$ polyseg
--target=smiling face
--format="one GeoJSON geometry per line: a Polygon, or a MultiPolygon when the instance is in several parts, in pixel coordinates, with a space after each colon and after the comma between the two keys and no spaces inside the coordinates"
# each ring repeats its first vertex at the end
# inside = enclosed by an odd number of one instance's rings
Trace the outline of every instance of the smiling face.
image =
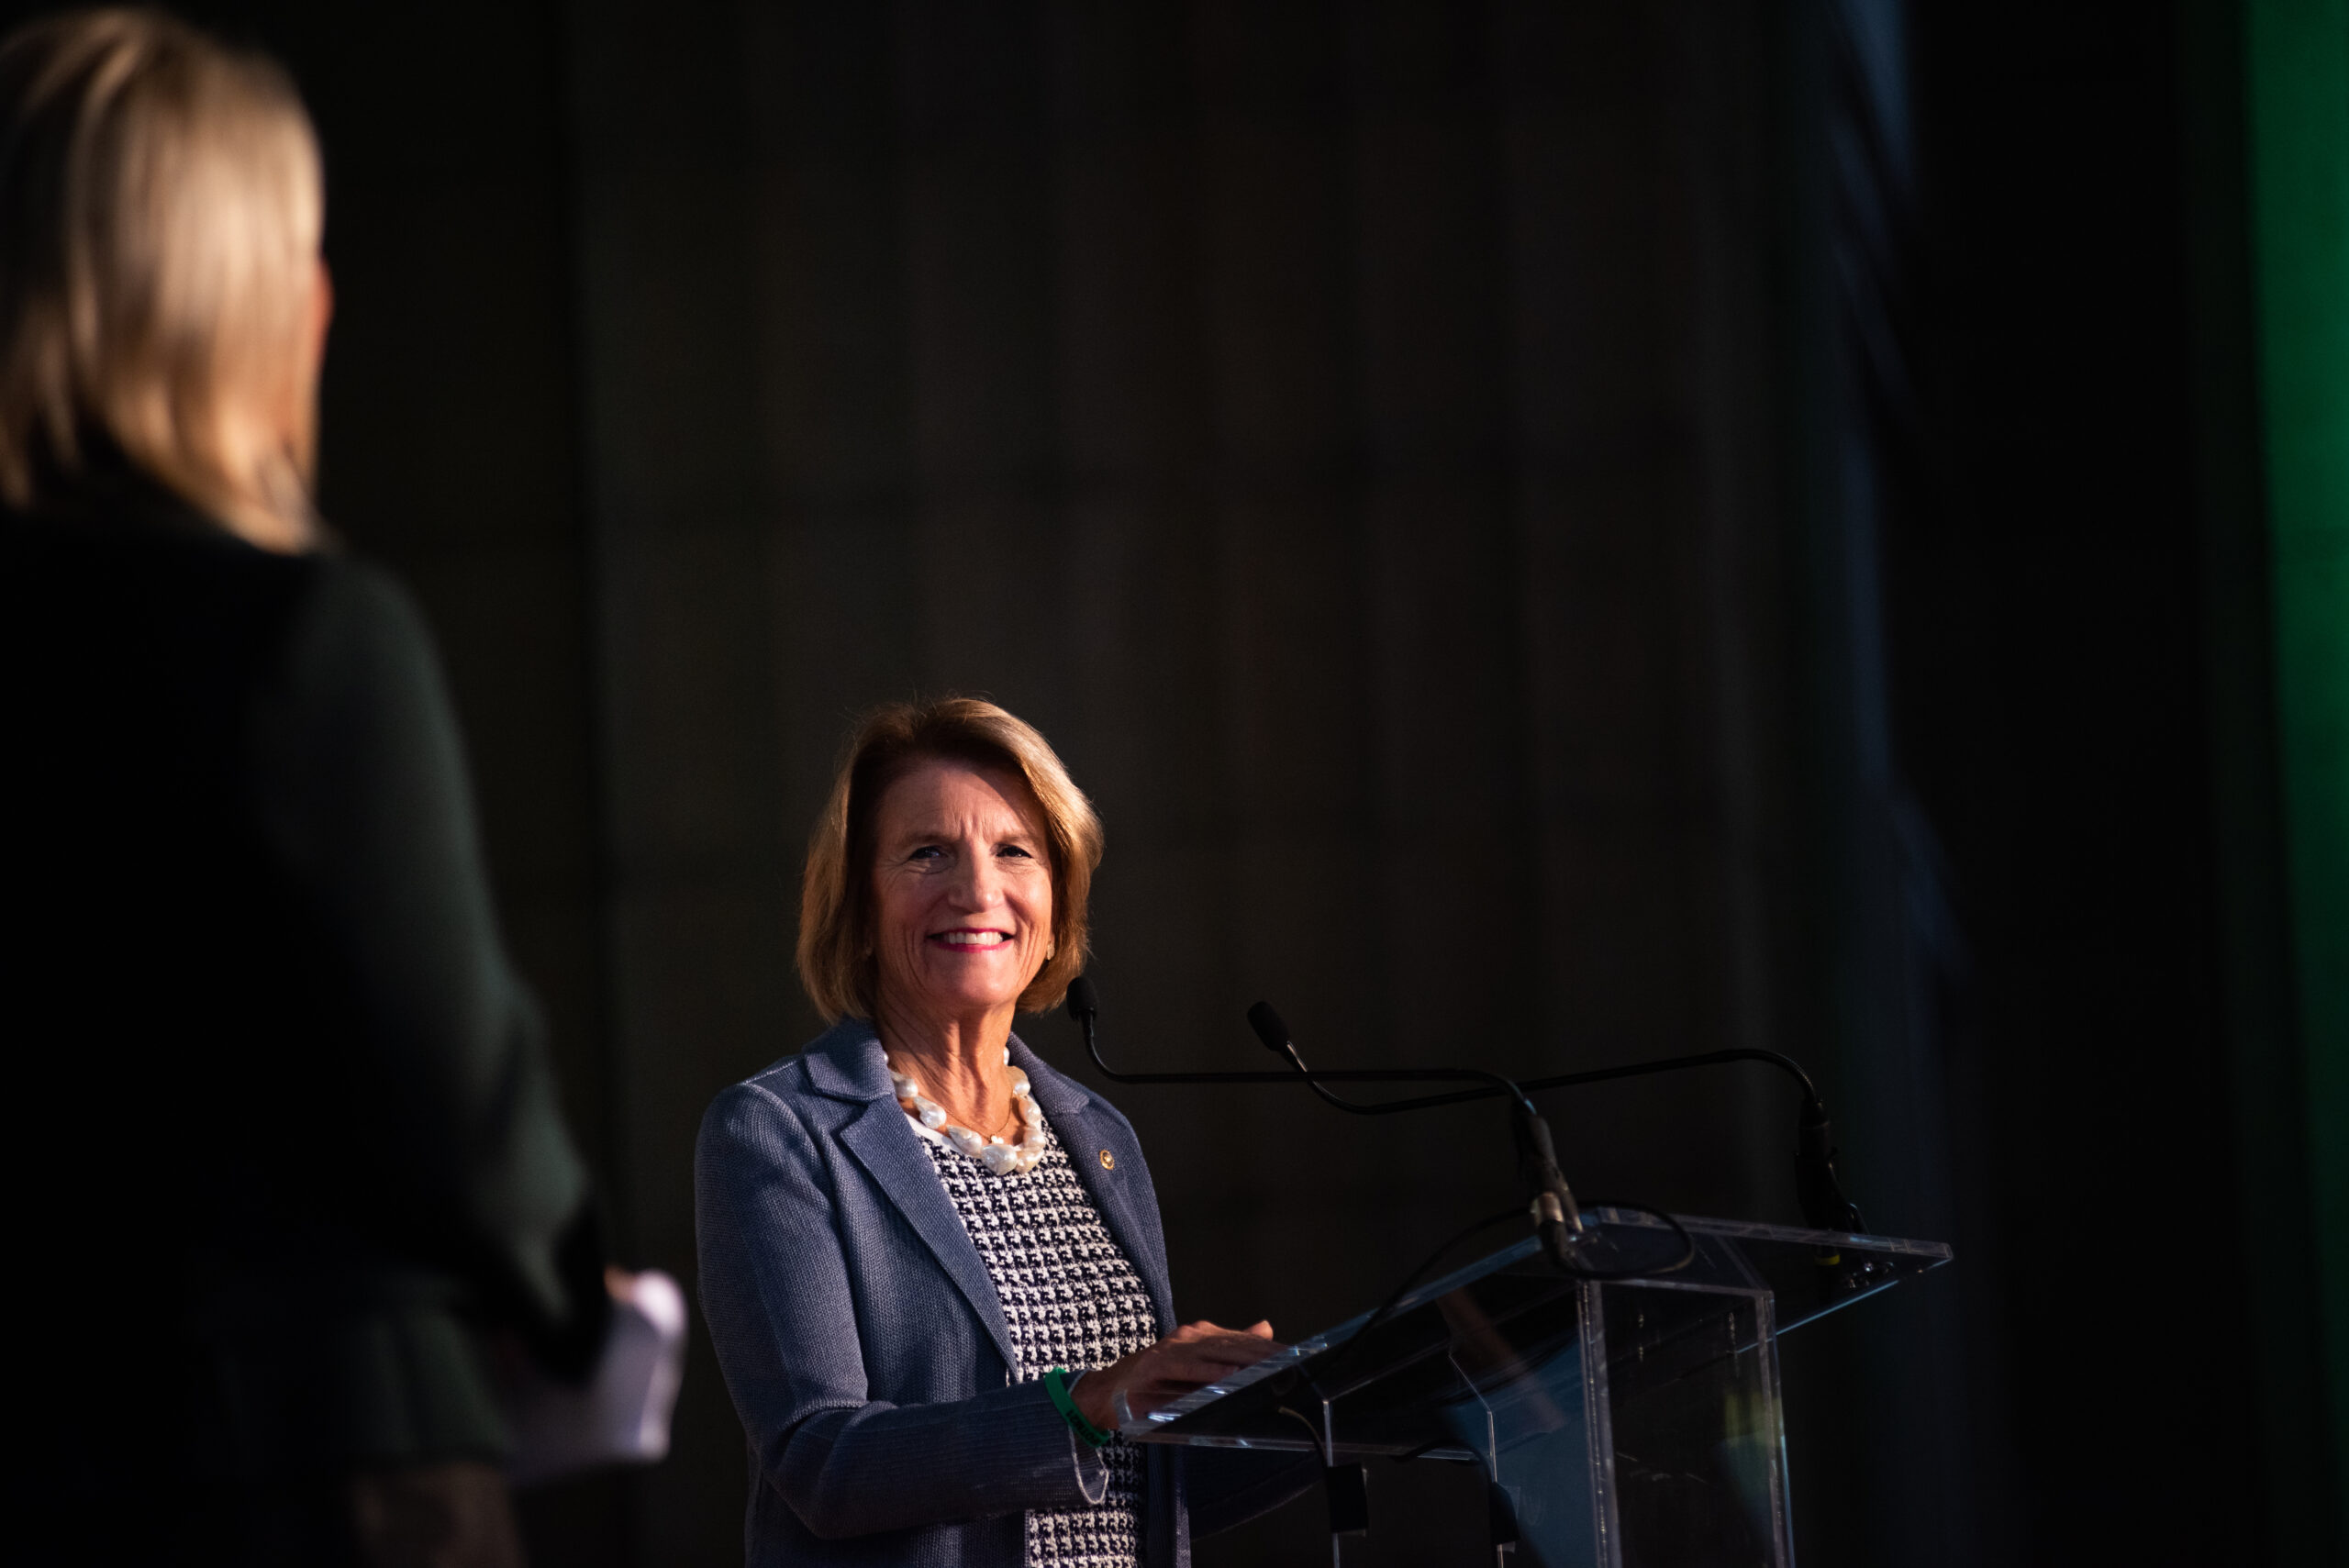
{"type": "Polygon", "coordinates": [[[925,762],[888,787],[875,813],[873,910],[880,1010],[953,1018],[1011,1008],[1044,963],[1052,944],[1053,899],[1048,842],[1030,791],[1016,774],[955,761],[925,762]]]}

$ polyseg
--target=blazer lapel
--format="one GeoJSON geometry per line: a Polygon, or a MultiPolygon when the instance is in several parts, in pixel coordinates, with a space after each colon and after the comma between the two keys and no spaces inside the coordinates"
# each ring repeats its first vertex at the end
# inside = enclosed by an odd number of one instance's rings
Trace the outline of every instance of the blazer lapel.
{"type": "Polygon", "coordinates": [[[1017,1358],[996,1289],[930,1160],[892,1095],[878,1042],[864,1025],[861,1040],[841,1039],[852,1030],[844,1025],[809,1053],[811,1083],[829,1095],[865,1102],[847,1116],[837,1135],[934,1255],[992,1337],[1008,1367],[1017,1367],[1017,1358]],[[825,1061],[821,1071],[816,1065],[819,1050],[825,1061]]]}
{"type": "Polygon", "coordinates": [[[1031,1090],[1063,1145],[1078,1179],[1152,1296],[1162,1337],[1175,1328],[1162,1226],[1152,1186],[1138,1144],[1127,1126],[1078,1084],[1050,1068],[1015,1036],[1011,1043],[1012,1059],[1030,1075],[1031,1090]],[[1107,1151],[1114,1165],[1105,1167],[1099,1156],[1107,1151]]]}

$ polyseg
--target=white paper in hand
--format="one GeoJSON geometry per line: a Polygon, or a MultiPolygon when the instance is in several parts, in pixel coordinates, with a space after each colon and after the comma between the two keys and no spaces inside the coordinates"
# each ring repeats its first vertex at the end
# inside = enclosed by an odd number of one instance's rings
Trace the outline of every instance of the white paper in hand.
{"type": "Polygon", "coordinates": [[[533,1370],[513,1392],[507,1412],[516,1444],[507,1470],[511,1482],[525,1485],[605,1465],[656,1462],[667,1454],[671,1420],[681,1381],[687,1317],[682,1294],[673,1278],[656,1270],[636,1273],[630,1296],[612,1301],[612,1325],[592,1378],[584,1386],[570,1388],[533,1370]]]}

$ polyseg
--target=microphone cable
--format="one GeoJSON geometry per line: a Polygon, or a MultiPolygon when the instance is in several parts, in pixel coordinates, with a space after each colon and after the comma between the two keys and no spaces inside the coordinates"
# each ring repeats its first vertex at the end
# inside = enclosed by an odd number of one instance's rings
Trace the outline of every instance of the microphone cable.
{"type": "MultiPolygon", "coordinates": [[[[1091,1061],[1112,1082],[1141,1084],[1187,1084],[1293,1083],[1300,1077],[1319,1090],[1321,1083],[1397,1083],[1474,1082],[1479,1088],[1433,1098],[1441,1104],[1502,1095],[1509,1102],[1521,1173],[1531,1192],[1530,1210],[1545,1251],[1562,1267],[1569,1267],[1586,1233],[1577,1205],[1558,1164],[1549,1127],[1522,1088],[1514,1081],[1489,1071],[1471,1068],[1307,1070],[1298,1062],[1297,1072],[1228,1071],[1129,1073],[1111,1069],[1101,1055],[1097,1041],[1098,997],[1089,977],[1080,974],[1070,982],[1063,1005],[1081,1028],[1091,1061]]],[[[1279,1020],[1260,1002],[1250,1013],[1252,1023],[1261,1012],[1276,1028],[1279,1020]]]]}
{"type": "MultiPolygon", "coordinates": [[[[1525,1094],[1751,1061],[1771,1066],[1794,1078],[1803,1090],[1796,1151],[1797,1199],[1806,1222],[1815,1229],[1844,1234],[1866,1234],[1864,1215],[1842,1191],[1834,1165],[1840,1152],[1832,1144],[1831,1123],[1812,1079],[1799,1062],[1780,1053],[1755,1048],[1734,1049],[1618,1065],[1522,1081],[1519,1086],[1525,1094]]],[[[1490,1089],[1473,1089],[1380,1102],[1358,1102],[1331,1093],[1306,1066],[1285,1024],[1267,1004],[1260,1000],[1248,1009],[1248,1021],[1263,1045],[1289,1063],[1324,1102],[1354,1115],[1384,1115],[1470,1102],[1490,1095],[1490,1089]]]]}

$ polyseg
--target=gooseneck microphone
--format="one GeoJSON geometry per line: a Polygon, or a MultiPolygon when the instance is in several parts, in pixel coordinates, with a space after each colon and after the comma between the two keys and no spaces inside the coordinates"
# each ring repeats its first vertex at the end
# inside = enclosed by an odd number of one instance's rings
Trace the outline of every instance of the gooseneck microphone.
{"type": "MultiPolygon", "coordinates": [[[[1514,1118],[1520,1165],[1531,1193],[1538,1228],[1558,1226],[1562,1236],[1580,1234],[1583,1226],[1579,1211],[1557,1162],[1551,1129],[1527,1102],[1514,1118]]],[[[1338,1108],[1358,1115],[1384,1114],[1390,1108],[1407,1109],[1426,1102],[1447,1103],[1481,1097],[1491,1092],[1483,1090],[1377,1105],[1366,1105],[1344,1098],[1328,1090],[1301,1059],[1287,1028],[1268,1003],[1259,1000],[1247,1010],[1247,1020],[1262,1043],[1293,1066],[1293,1073],[1270,1075],[1292,1080],[1301,1074],[1318,1096],[1338,1108]]],[[[1544,1244],[1555,1251],[1545,1229],[1544,1244]]]]}
{"type": "Polygon", "coordinates": [[[1742,1048],[1624,1064],[1513,1083],[1497,1075],[1467,1070],[1313,1071],[1307,1066],[1277,1013],[1261,1000],[1249,1009],[1248,1021],[1263,1045],[1290,1065],[1287,1073],[1122,1073],[1109,1067],[1100,1055],[1096,1036],[1098,1000],[1089,979],[1081,975],[1071,984],[1065,1006],[1081,1026],[1092,1062],[1108,1078],[1123,1083],[1304,1082],[1323,1101],[1354,1115],[1386,1115],[1505,1095],[1524,1104],[1517,1118],[1520,1151],[1536,1194],[1554,1191],[1570,1229],[1580,1232],[1579,1217],[1560,1176],[1554,1190],[1542,1178],[1542,1167],[1557,1170],[1549,1130],[1526,1097],[1540,1091],[1747,1062],[1767,1064],[1795,1079],[1803,1090],[1795,1151],[1798,1202],[1806,1223],[1816,1229],[1847,1234],[1865,1234],[1865,1217],[1840,1188],[1831,1121],[1814,1083],[1800,1063],[1784,1054],[1754,1048],[1742,1048]],[[1331,1083],[1420,1082],[1464,1078],[1477,1080],[1477,1087],[1386,1101],[1360,1102],[1337,1095],[1324,1085],[1331,1083]]]}
{"type": "MultiPolygon", "coordinates": [[[[1527,1093],[1742,1062],[1760,1062],[1792,1076],[1802,1087],[1804,1098],[1798,1117],[1796,1153],[1797,1200],[1807,1223],[1816,1229],[1847,1234],[1865,1234],[1864,1216],[1842,1191],[1835,1169],[1831,1121],[1811,1077],[1798,1062],[1780,1053],[1753,1048],[1738,1048],[1522,1081],[1520,1087],[1527,1093]]],[[[1314,1092],[1330,1104],[1357,1115],[1381,1115],[1465,1102],[1489,1095],[1490,1090],[1479,1089],[1367,1104],[1341,1098],[1315,1084],[1314,1092]]],[[[1285,1027],[1268,1005],[1259,1001],[1248,1010],[1249,1022],[1262,1042],[1300,1073],[1308,1072],[1285,1027]]]]}
{"type": "Polygon", "coordinates": [[[1287,1040],[1286,1029],[1265,1003],[1258,1002],[1248,1014],[1261,1039],[1292,1061],[1293,1072],[1230,1071],[1128,1073],[1112,1069],[1102,1057],[1097,1043],[1098,999],[1089,978],[1080,975],[1070,983],[1064,1006],[1082,1029],[1089,1056],[1097,1069],[1113,1081],[1125,1084],[1307,1083],[1325,1098],[1350,1110],[1361,1108],[1329,1094],[1321,1085],[1328,1083],[1410,1083],[1472,1082],[1479,1088],[1433,1098],[1441,1103],[1503,1095],[1509,1103],[1532,1218],[1545,1251],[1563,1268],[1576,1269],[1575,1251],[1586,1235],[1582,1218],[1558,1164],[1549,1127],[1518,1084],[1497,1073],[1471,1068],[1308,1070],[1287,1040]]]}

